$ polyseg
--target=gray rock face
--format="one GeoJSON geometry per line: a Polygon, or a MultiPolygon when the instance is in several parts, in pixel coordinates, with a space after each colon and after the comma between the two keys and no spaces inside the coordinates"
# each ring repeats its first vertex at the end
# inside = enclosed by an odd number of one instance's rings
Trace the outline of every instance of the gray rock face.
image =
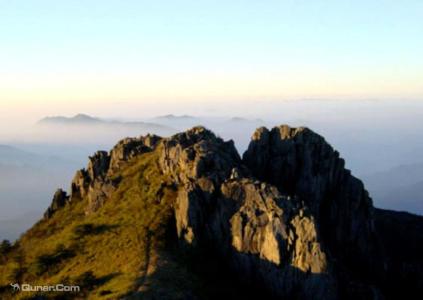
{"type": "Polygon", "coordinates": [[[335,298],[335,284],[330,274],[327,258],[318,238],[315,221],[306,207],[281,195],[277,188],[263,182],[256,181],[249,177],[249,172],[242,164],[232,142],[225,142],[206,129],[198,127],[163,141],[163,150],[160,160],[161,168],[178,183],[179,190],[175,205],[175,214],[178,237],[188,245],[214,247],[224,257],[231,257],[229,264],[243,274],[245,281],[260,281],[276,296],[292,296],[319,295],[327,299],[335,298]]]}
{"type": "Polygon", "coordinates": [[[225,142],[221,139],[216,137],[212,132],[202,127],[194,127],[186,132],[175,135],[167,139],[163,139],[163,153],[161,157],[160,162],[163,171],[171,174],[177,182],[185,182],[191,179],[205,178],[207,177],[216,182],[220,181],[228,177],[233,167],[239,165],[241,161],[232,141],[225,142]]]}
{"type": "Polygon", "coordinates": [[[315,221],[306,208],[302,207],[281,194],[274,186],[244,178],[240,180],[229,180],[222,185],[222,193],[225,199],[236,202],[235,213],[229,218],[231,243],[233,250],[232,255],[241,274],[248,278],[253,278],[259,281],[276,296],[280,296],[309,299],[315,297],[321,299],[335,299],[336,292],[335,283],[330,272],[329,262],[326,254],[318,238],[315,221]]]}
{"type": "Polygon", "coordinates": [[[339,259],[348,261],[352,264],[361,262],[360,266],[364,265],[363,261],[376,251],[375,234],[373,222],[373,204],[361,181],[351,175],[350,171],[344,168],[344,160],[339,155],[321,136],[306,128],[294,128],[284,125],[272,129],[260,128],[253,134],[251,142],[243,157],[244,162],[257,178],[275,185],[285,195],[297,196],[304,202],[319,225],[318,230],[324,242],[329,248],[332,255],[339,259]]]}
{"type": "Polygon", "coordinates": [[[275,187],[264,183],[255,183],[250,179],[235,180],[226,182],[222,185],[222,193],[225,198],[233,200],[238,204],[236,211],[230,219],[232,245],[238,252],[256,254],[262,259],[278,265],[288,264],[306,272],[321,273],[327,271],[327,261],[318,241],[314,221],[311,217],[304,214],[304,209],[295,207],[293,203],[285,197],[281,195],[275,187]],[[308,243],[315,250],[311,252],[304,251],[308,243]]]}
{"type": "Polygon", "coordinates": [[[222,182],[229,177],[232,169],[240,164],[241,160],[232,142],[225,142],[221,139],[216,137],[212,132],[202,127],[196,127],[186,132],[176,135],[168,139],[164,139],[162,143],[163,147],[159,162],[162,170],[171,176],[179,187],[178,197],[175,206],[175,213],[178,236],[190,244],[195,243],[202,240],[209,228],[204,228],[208,225],[209,209],[216,209],[216,194],[222,182]]]}
{"type": "Polygon", "coordinates": [[[69,197],[66,192],[61,189],[58,189],[55,193],[53,197],[51,205],[49,207],[44,214],[44,218],[47,219],[51,218],[56,211],[65,206],[68,201],[69,201],[69,197]]]}
{"type": "Polygon", "coordinates": [[[155,147],[161,138],[155,135],[148,135],[144,137],[134,138],[126,138],[120,141],[110,152],[110,166],[108,171],[109,175],[116,171],[126,162],[137,155],[150,151],[155,148],[155,147]]]}

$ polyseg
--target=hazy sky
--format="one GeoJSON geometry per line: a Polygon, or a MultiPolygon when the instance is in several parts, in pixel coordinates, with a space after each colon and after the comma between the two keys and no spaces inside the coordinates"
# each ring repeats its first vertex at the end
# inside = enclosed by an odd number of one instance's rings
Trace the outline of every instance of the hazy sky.
{"type": "Polygon", "coordinates": [[[272,99],[314,97],[337,98],[420,98],[423,94],[423,1],[384,1],[378,0],[262,1],[114,1],[0,0],[0,102],[10,118],[18,107],[29,113],[43,110],[45,114],[67,108],[78,112],[103,102],[107,104],[137,102],[155,103],[216,101],[272,99]]]}

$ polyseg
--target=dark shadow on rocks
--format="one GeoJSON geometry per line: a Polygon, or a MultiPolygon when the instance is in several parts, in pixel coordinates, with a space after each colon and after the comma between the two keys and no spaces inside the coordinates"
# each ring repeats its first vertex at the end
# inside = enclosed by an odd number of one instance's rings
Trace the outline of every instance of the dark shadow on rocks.
{"type": "MultiPolygon", "coordinates": [[[[326,288],[332,283],[329,274],[312,274],[288,265],[278,266],[264,259],[260,259],[258,255],[247,254],[238,252],[230,246],[226,246],[219,243],[208,241],[202,241],[194,247],[176,238],[174,221],[169,224],[167,239],[166,249],[160,252],[160,257],[155,269],[154,273],[144,274],[135,281],[135,291],[125,295],[123,299],[242,299],[246,300],[253,299],[281,299],[281,294],[289,299],[323,299],[322,295],[315,294],[311,298],[303,292],[308,289],[312,291],[326,288]],[[281,276],[282,281],[289,279],[292,283],[289,290],[284,286],[276,286],[270,287],[266,280],[273,271],[273,276],[281,276]],[[284,292],[279,294],[273,292],[279,288],[285,288],[284,292]]],[[[325,295],[333,293],[324,291],[325,295]]]]}
{"type": "MultiPolygon", "coordinates": [[[[171,251],[166,251],[162,256],[163,261],[153,274],[147,276],[144,281],[144,285],[138,291],[126,295],[125,299],[206,299],[241,299],[245,300],[266,299],[281,299],[280,295],[272,294],[260,276],[255,276],[255,264],[250,265],[250,269],[246,269],[244,264],[236,266],[233,262],[234,256],[239,256],[235,259],[239,262],[246,260],[256,261],[256,263],[267,266],[269,271],[276,269],[273,263],[260,259],[253,255],[238,253],[224,258],[216,254],[215,249],[207,248],[184,250],[175,248],[171,251]]],[[[312,289],[329,280],[327,274],[307,274],[296,268],[289,266],[283,266],[283,271],[288,281],[290,275],[299,278],[307,278],[307,282],[301,284],[309,284],[312,289]]],[[[298,284],[293,286],[291,290],[284,299],[324,299],[317,295],[311,298],[304,294],[304,287],[298,284]]]]}
{"type": "Polygon", "coordinates": [[[385,251],[386,260],[385,265],[387,276],[382,288],[387,299],[415,299],[416,295],[423,296],[423,264],[422,260],[423,246],[423,217],[403,212],[398,212],[379,209],[375,209],[375,225],[385,251]]]}

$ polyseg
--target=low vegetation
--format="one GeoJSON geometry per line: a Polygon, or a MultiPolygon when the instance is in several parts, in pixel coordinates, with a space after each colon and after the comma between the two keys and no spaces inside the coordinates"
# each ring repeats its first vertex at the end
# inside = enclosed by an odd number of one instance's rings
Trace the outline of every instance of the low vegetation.
{"type": "MultiPolygon", "coordinates": [[[[173,223],[172,204],[176,195],[175,189],[161,173],[157,165],[157,154],[153,152],[138,157],[130,162],[119,174],[123,179],[118,188],[112,196],[100,210],[87,216],[84,213],[85,200],[75,201],[57,212],[51,219],[40,221],[13,245],[5,241],[0,246],[2,262],[0,266],[0,299],[15,298],[20,299],[36,296],[30,292],[13,294],[8,285],[13,282],[49,285],[64,283],[81,285],[81,294],[66,295],[71,298],[78,297],[93,299],[116,299],[130,291],[148,290],[153,283],[151,278],[158,264],[163,264],[161,253],[165,253],[168,239],[167,232],[173,223]]],[[[50,293],[42,295],[49,298],[63,297],[63,295],[50,293]]],[[[179,267],[173,265],[174,271],[179,267]]]]}

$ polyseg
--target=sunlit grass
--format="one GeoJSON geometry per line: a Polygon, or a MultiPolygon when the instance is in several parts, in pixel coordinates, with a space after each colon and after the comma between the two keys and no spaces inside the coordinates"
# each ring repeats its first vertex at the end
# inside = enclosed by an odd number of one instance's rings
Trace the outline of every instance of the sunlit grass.
{"type": "MultiPolygon", "coordinates": [[[[156,152],[144,154],[133,160],[116,176],[121,176],[122,180],[118,188],[101,209],[87,216],[84,215],[85,200],[76,201],[56,212],[50,220],[40,221],[18,241],[18,245],[9,256],[5,264],[0,265],[0,286],[6,286],[13,281],[13,270],[20,269],[24,271],[20,281],[35,284],[74,283],[91,274],[87,273],[91,271],[96,280],[90,280],[94,285],[82,291],[82,295],[91,299],[102,298],[117,298],[138,287],[140,278],[145,273],[148,262],[149,272],[153,271],[158,257],[158,253],[165,245],[166,230],[172,217],[172,204],[176,193],[169,181],[160,171],[157,162],[158,156],[156,152]],[[71,249],[75,255],[61,256],[56,252],[71,249]],[[46,267],[40,266],[45,261],[54,265],[46,267]],[[21,259],[12,257],[21,254],[21,259]]],[[[16,298],[28,297],[29,293],[19,293],[16,298]]]]}

